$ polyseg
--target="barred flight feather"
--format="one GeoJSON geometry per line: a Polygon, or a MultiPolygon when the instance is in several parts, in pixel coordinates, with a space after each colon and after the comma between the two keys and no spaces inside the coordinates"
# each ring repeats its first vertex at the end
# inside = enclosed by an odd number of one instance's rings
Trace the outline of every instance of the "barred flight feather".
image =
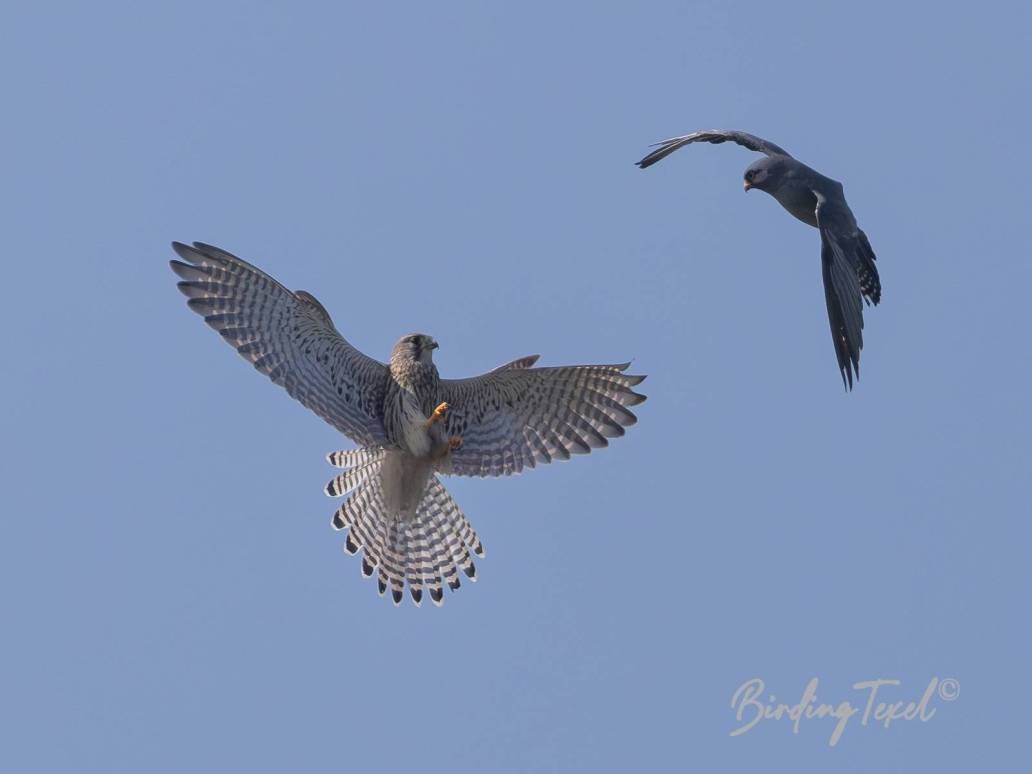
{"type": "Polygon", "coordinates": [[[346,531],[344,550],[350,554],[362,553],[362,574],[366,577],[376,574],[378,591],[383,596],[389,591],[395,606],[401,603],[407,585],[413,603],[420,607],[425,588],[436,605],[443,604],[443,585],[455,590],[461,586],[460,573],[475,581],[477,575],[471,552],[483,558],[485,552],[479,537],[451,496],[434,474],[430,474],[422,499],[410,519],[391,512],[385,503],[380,472],[387,455],[406,453],[381,447],[367,447],[331,453],[327,458],[330,463],[345,470],[325,487],[326,495],[346,498],[333,517],[333,528],[346,531]]]}
{"type": "MultiPolygon", "coordinates": [[[[334,528],[345,531],[344,552],[359,556],[362,576],[375,577],[378,590],[400,605],[406,588],[417,607],[426,593],[437,606],[443,603],[445,585],[456,591],[463,576],[472,581],[477,577],[473,556],[484,557],[481,539],[438,479],[438,472],[480,477],[508,475],[604,447],[638,420],[631,409],[646,399],[632,389],[646,377],[625,373],[630,363],[536,368],[537,355],[518,358],[475,378],[442,381],[430,362],[409,369],[417,340],[426,343],[426,335],[403,336],[395,347],[391,368],[357,350],[339,334],[326,308],[308,291],[291,291],[254,266],[218,248],[196,242],[191,245],[172,243],[180,259],[170,262],[188,306],[261,373],[357,443],[359,448],[331,453],[326,459],[340,471],[325,487],[326,495],[344,498],[332,521],[334,528]],[[418,393],[418,409],[425,417],[441,402],[450,406],[443,418],[424,424],[421,417],[408,415],[403,398],[412,389],[418,393]],[[431,437],[433,452],[416,451],[407,438],[431,437]]],[[[863,236],[868,269],[860,274],[861,289],[876,302],[880,290],[869,244],[863,236]]],[[[856,328],[852,309],[844,309],[846,330],[856,328]]],[[[754,137],[726,137],[751,142],[754,137]]]]}
{"type": "Polygon", "coordinates": [[[182,260],[169,261],[172,269],[182,280],[177,287],[188,299],[187,304],[258,370],[286,389],[290,395],[361,445],[382,443],[386,440],[380,414],[388,377],[387,366],[361,353],[339,334],[322,305],[309,293],[290,291],[264,272],[231,254],[196,241],[192,246],[174,242],[173,247],[182,260]]]}
{"type": "Polygon", "coordinates": [[[501,368],[470,379],[440,381],[441,398],[452,407],[446,419],[448,434],[461,437],[464,445],[450,454],[451,473],[473,476],[497,476],[514,474],[540,463],[569,459],[572,454],[583,454],[608,445],[607,438],[619,436],[638,420],[629,408],[644,401],[646,397],[632,390],[646,377],[623,373],[630,364],[533,368],[501,368]]]}

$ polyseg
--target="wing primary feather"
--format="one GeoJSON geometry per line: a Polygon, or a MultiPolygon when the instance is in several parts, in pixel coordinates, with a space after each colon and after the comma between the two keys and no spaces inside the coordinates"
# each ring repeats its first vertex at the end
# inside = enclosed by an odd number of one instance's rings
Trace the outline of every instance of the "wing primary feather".
{"type": "Polygon", "coordinates": [[[657,148],[635,163],[642,169],[649,167],[684,146],[696,142],[707,142],[713,144],[718,144],[730,141],[749,149],[770,156],[782,156],[791,157],[789,153],[775,144],[754,135],[736,130],[704,130],[668,139],[652,145],[657,148]]]}
{"type": "Polygon", "coordinates": [[[337,332],[327,311],[309,292],[292,292],[263,271],[224,250],[197,241],[191,246],[175,241],[171,245],[180,260],[170,260],[171,270],[182,280],[176,286],[187,298],[187,306],[202,317],[248,360],[275,383],[284,386],[293,397],[361,445],[383,444],[386,440],[380,411],[387,384],[387,366],[359,352],[337,332]]]}

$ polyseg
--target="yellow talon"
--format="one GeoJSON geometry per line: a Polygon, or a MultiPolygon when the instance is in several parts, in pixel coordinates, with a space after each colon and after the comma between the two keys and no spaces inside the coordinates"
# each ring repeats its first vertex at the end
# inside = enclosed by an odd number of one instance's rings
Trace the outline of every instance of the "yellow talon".
{"type": "Polygon", "coordinates": [[[445,402],[441,402],[434,410],[427,423],[431,425],[443,419],[449,410],[449,404],[445,402]]]}

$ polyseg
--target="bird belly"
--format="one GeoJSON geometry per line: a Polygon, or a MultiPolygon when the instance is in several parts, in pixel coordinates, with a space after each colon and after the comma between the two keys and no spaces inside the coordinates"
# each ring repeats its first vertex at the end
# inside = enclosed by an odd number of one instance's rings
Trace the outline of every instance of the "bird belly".
{"type": "Polygon", "coordinates": [[[404,392],[400,404],[401,413],[400,422],[401,437],[398,441],[400,446],[414,456],[420,458],[431,458],[439,456],[448,447],[440,422],[430,423],[428,418],[423,412],[422,404],[412,392],[404,392]]]}
{"type": "Polygon", "coordinates": [[[816,209],[817,203],[816,196],[808,189],[801,190],[788,188],[788,190],[780,190],[774,196],[782,206],[793,216],[810,226],[817,227],[816,209]]]}
{"type": "Polygon", "coordinates": [[[402,449],[389,450],[380,469],[381,483],[385,508],[392,518],[403,521],[410,520],[414,517],[425,494],[427,485],[433,472],[433,464],[430,459],[418,457],[402,449]]]}

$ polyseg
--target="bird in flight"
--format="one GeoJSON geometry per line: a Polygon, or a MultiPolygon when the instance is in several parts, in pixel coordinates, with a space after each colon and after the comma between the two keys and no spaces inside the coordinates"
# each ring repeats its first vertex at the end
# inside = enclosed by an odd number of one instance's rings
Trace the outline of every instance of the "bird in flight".
{"type": "Polygon", "coordinates": [[[331,520],[335,530],[347,530],[344,548],[350,555],[362,551],[362,575],[377,575],[380,595],[390,589],[395,606],[401,603],[406,582],[414,604],[420,605],[425,587],[435,605],[443,604],[443,584],[458,590],[460,571],[474,581],[477,573],[470,552],[483,557],[483,547],[475,531],[438,478],[438,473],[482,477],[503,476],[602,447],[638,420],[628,408],[646,400],[631,389],[646,378],[624,373],[629,364],[534,367],[538,355],[517,359],[479,376],[459,380],[441,379],[431,357],[439,344],[427,334],[409,334],[398,339],[387,365],[362,353],[341,336],[323,305],[310,292],[291,291],[254,266],[218,248],[196,242],[190,245],[171,243],[181,260],[169,261],[189,306],[261,373],[358,444],[358,448],[331,453],[327,460],[342,471],[326,487],[327,495],[346,498],[331,520]]]}
{"type": "Polygon", "coordinates": [[[851,391],[855,377],[859,379],[859,361],[863,343],[863,302],[876,305],[880,302],[881,287],[873,250],[865,233],[858,226],[844,196],[842,184],[823,175],[794,158],[786,151],[775,144],[745,132],[730,130],[703,130],[656,143],[656,148],[636,164],[644,170],[685,145],[696,142],[722,143],[729,141],[765,155],[747,168],[744,174],[745,191],[755,188],[769,193],[794,217],[819,230],[821,241],[821,261],[826,302],[834,348],[844,386],[851,391]]]}

